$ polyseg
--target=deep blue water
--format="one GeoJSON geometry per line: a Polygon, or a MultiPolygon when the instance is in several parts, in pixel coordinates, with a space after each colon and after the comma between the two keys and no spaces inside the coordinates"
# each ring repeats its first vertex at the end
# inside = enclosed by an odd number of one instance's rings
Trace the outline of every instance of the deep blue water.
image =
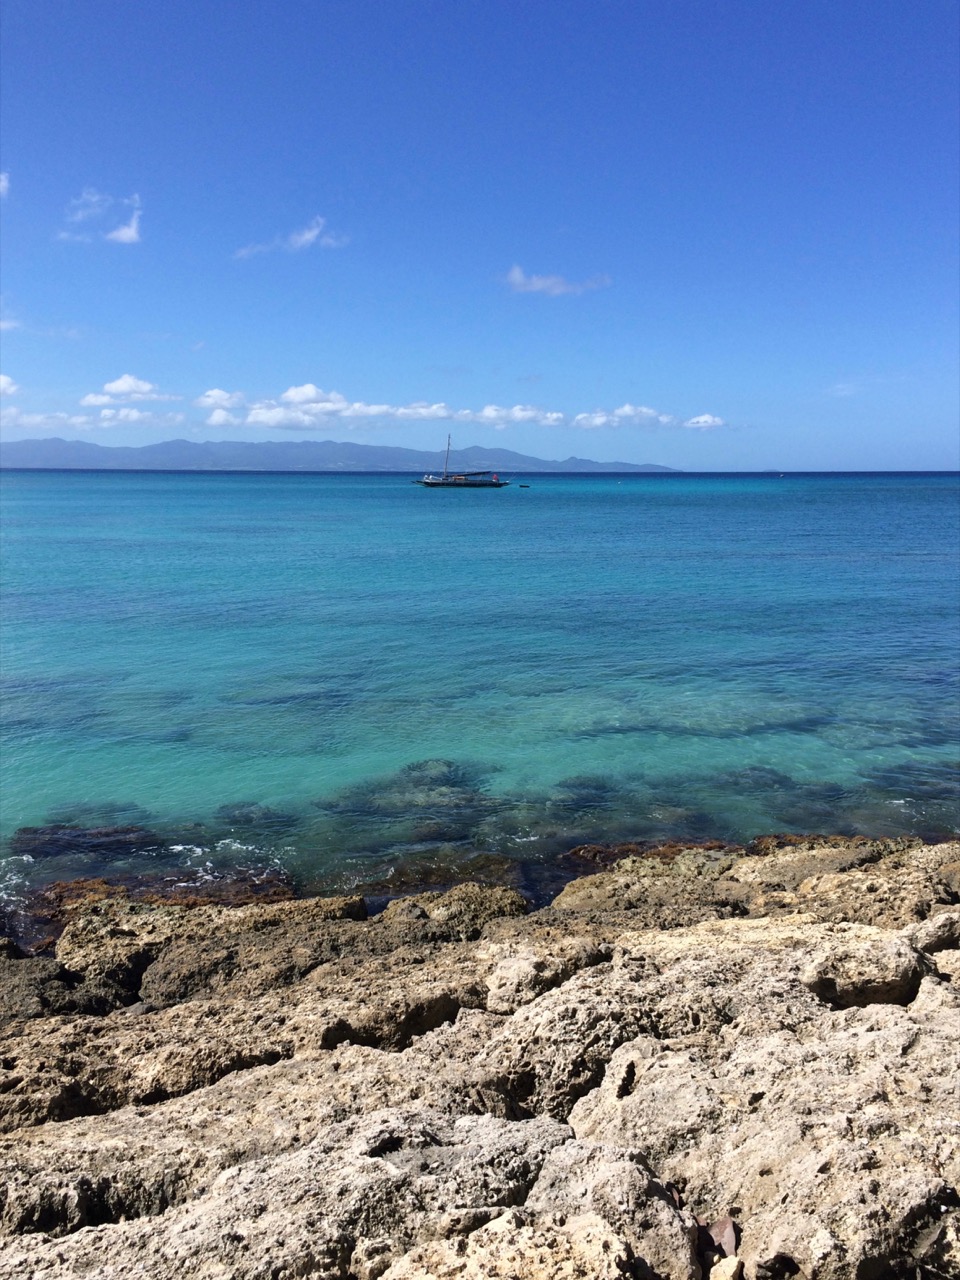
{"type": "MultiPolygon", "coordinates": [[[[138,823],[161,835],[166,851],[119,860],[118,867],[278,860],[307,888],[375,881],[403,863],[455,863],[480,849],[536,865],[587,839],[738,838],[782,830],[941,835],[957,829],[960,607],[960,484],[955,474],[536,476],[501,491],[425,491],[403,476],[4,472],[1,477],[3,780],[0,834],[53,821],[92,825],[138,823]]],[[[5,860],[7,884],[103,869],[80,856],[5,860]]]]}

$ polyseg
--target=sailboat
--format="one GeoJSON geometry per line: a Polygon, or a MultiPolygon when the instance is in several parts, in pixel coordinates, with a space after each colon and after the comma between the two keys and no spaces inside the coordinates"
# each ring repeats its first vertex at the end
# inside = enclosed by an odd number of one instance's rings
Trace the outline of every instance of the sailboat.
{"type": "Polygon", "coordinates": [[[450,472],[449,467],[449,459],[451,444],[451,437],[448,433],[448,437],[443,472],[439,475],[428,473],[414,483],[427,487],[486,488],[500,488],[508,485],[509,481],[501,479],[496,472],[490,471],[450,472]]]}

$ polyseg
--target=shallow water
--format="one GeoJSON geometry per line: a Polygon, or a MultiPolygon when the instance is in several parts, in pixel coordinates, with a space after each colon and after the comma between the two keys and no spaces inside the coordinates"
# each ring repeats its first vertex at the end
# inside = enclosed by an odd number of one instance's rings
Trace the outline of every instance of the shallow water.
{"type": "Polygon", "coordinates": [[[2,573],[3,785],[0,834],[46,823],[144,826],[158,835],[158,849],[129,855],[9,856],[3,866],[8,889],[57,876],[160,865],[280,862],[307,888],[378,881],[400,866],[455,866],[480,849],[529,866],[587,839],[739,838],[776,830],[941,835],[957,829],[960,492],[956,475],[531,477],[502,491],[424,491],[402,476],[3,472],[0,482],[4,536],[2,573]]]}

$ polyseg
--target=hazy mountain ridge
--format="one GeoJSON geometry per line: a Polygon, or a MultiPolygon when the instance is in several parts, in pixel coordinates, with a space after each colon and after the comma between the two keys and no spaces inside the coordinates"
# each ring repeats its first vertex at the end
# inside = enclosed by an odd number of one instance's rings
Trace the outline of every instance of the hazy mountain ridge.
{"type": "MultiPolygon", "coordinates": [[[[47,438],[0,443],[0,467],[37,469],[154,470],[210,471],[223,470],[276,471],[372,471],[421,472],[443,468],[444,451],[424,451],[402,447],[319,441],[243,442],[174,440],[143,446],[106,446],[89,442],[47,438]]],[[[450,452],[450,469],[478,470],[487,469],[505,472],[670,472],[678,469],[648,463],[600,462],[574,457],[559,461],[526,456],[506,449],[473,446],[450,452]]]]}

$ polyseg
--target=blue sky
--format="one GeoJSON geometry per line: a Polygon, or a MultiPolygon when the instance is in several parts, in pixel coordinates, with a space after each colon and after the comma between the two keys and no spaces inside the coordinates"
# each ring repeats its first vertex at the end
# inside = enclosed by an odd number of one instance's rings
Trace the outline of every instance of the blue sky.
{"type": "Polygon", "coordinates": [[[574,455],[704,469],[952,468],[958,460],[958,10],[954,0],[777,0],[593,0],[293,0],[266,2],[5,0],[2,51],[2,346],[4,438],[56,435],[126,445],[165,439],[344,439],[427,448],[485,443],[552,458],[574,455]]]}

